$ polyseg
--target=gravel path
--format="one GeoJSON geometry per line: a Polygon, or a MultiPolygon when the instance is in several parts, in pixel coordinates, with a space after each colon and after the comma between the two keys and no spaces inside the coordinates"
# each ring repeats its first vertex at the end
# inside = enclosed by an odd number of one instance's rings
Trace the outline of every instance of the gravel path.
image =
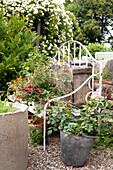
{"type": "Polygon", "coordinates": [[[33,147],[29,141],[28,148],[29,153],[28,162],[28,166],[27,170],[113,170],[113,158],[111,158],[110,154],[113,154],[113,150],[111,150],[109,149],[105,151],[105,150],[101,152],[94,149],[91,150],[87,161],[84,167],[79,168],[70,166],[66,166],[61,160],[60,158],[61,152],[60,139],[58,133],[57,135],[53,135],[48,138],[48,143],[46,147],[46,151],[44,153],[43,146],[41,145],[37,145],[37,147],[33,147]],[[107,151],[107,153],[105,152],[107,151]]]}

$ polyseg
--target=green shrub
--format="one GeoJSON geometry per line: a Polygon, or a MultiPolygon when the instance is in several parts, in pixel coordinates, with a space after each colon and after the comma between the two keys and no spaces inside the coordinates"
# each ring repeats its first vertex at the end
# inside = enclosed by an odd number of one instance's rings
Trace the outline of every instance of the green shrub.
{"type": "Polygon", "coordinates": [[[43,144],[43,129],[41,125],[37,127],[37,125],[31,125],[33,126],[29,126],[29,133],[31,140],[31,144],[32,142],[33,146],[36,146],[38,144],[43,144]]]}
{"type": "Polygon", "coordinates": [[[107,81],[112,80],[112,75],[113,73],[108,70],[104,70],[102,78],[105,80],[109,80],[107,81]]]}
{"type": "Polygon", "coordinates": [[[27,24],[24,17],[22,19],[18,14],[16,15],[12,15],[9,20],[8,17],[3,17],[3,13],[1,11],[0,14],[0,91],[2,90],[6,90],[7,88],[7,82],[11,81],[12,79],[16,78],[16,76],[21,69],[24,62],[29,57],[28,55],[32,49],[36,42],[37,37],[35,32],[33,32],[26,26],[27,24]]]}
{"type": "MultiPolygon", "coordinates": [[[[101,43],[88,43],[90,44],[86,45],[86,47],[94,58],[95,58],[95,52],[103,52],[112,51],[111,48],[109,48],[105,47],[103,43],[99,44],[101,43]]],[[[82,50],[82,55],[85,55],[85,50],[82,50]]]]}

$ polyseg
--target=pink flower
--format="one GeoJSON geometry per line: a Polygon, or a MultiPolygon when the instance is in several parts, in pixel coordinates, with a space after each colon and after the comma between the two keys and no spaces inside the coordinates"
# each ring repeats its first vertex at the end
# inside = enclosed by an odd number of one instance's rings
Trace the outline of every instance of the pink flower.
{"type": "Polygon", "coordinates": [[[98,92],[93,92],[91,96],[92,99],[98,99],[100,96],[98,92]]]}
{"type": "Polygon", "coordinates": [[[31,90],[29,90],[29,93],[31,93],[31,90]]]}
{"type": "Polygon", "coordinates": [[[25,90],[25,88],[23,86],[21,90],[25,90]]]}
{"type": "Polygon", "coordinates": [[[39,89],[37,88],[34,90],[37,92],[39,92],[39,89]]]}
{"type": "Polygon", "coordinates": [[[39,95],[36,96],[39,97],[39,95]]]}
{"type": "Polygon", "coordinates": [[[24,95],[27,96],[27,93],[24,95]]]}
{"type": "Polygon", "coordinates": [[[42,98],[42,94],[40,97],[42,98]]]}

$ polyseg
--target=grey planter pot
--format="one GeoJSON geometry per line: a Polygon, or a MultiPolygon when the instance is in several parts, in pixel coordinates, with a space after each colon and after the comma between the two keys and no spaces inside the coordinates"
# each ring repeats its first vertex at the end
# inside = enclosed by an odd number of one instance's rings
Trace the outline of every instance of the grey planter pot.
{"type": "Polygon", "coordinates": [[[27,169],[28,157],[28,114],[27,107],[28,106],[17,103],[14,103],[13,105],[13,109],[16,110],[14,113],[10,112],[6,113],[1,113],[0,116],[0,155],[0,170],[25,170],[27,169]]]}
{"type": "Polygon", "coordinates": [[[66,133],[62,131],[60,131],[61,148],[61,159],[65,164],[78,167],[81,166],[83,166],[86,162],[90,149],[91,149],[95,139],[95,137],[91,136],[93,137],[85,136],[77,136],[72,134],[66,135],[66,133]]]}

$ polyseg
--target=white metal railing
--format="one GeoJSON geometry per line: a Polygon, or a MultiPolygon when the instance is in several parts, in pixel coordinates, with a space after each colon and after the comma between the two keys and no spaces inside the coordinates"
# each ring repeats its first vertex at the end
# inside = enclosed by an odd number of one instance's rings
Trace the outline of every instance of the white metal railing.
{"type": "Polygon", "coordinates": [[[63,96],[55,98],[52,99],[47,102],[44,107],[44,129],[43,146],[45,151],[46,145],[46,113],[47,105],[51,103],[53,101],[62,99],[67,97],[70,96],[78,91],[89,81],[89,83],[90,93],[89,91],[86,95],[86,99],[87,101],[87,96],[94,91],[94,78],[95,76],[99,76],[99,82],[98,87],[99,85],[99,91],[98,91],[101,96],[102,84],[102,65],[101,61],[98,61],[94,58],[93,57],[85,46],[79,42],[74,40],[70,40],[70,41],[64,43],[58,50],[56,54],[53,59],[53,62],[57,63],[59,65],[63,65],[67,63],[70,67],[70,62],[72,62],[74,68],[75,67],[88,67],[88,65],[89,61],[92,66],[92,75],[87,78],[79,87],[72,92],[63,96]],[[99,73],[95,74],[95,64],[99,63],[100,67],[99,73]],[[83,60],[81,48],[83,48],[85,50],[86,54],[84,59],[83,60]],[[90,81],[92,81],[92,88],[90,85],[90,81]],[[77,47],[78,44],[79,48],[79,50],[77,47]],[[73,49],[73,54],[71,50],[72,49],[73,49]],[[77,51],[78,50],[78,54],[76,53],[77,51]],[[73,44],[73,48],[72,48],[72,44],[73,44]],[[78,59],[75,58],[78,57],[78,59]],[[67,48],[66,46],[67,43],[67,48]],[[66,54],[67,51],[67,56],[66,54]],[[75,55],[77,54],[78,56],[75,55]],[[85,58],[85,62],[84,60],[85,58]]]}
{"type": "Polygon", "coordinates": [[[76,65],[77,67],[77,63],[79,67],[81,67],[83,62],[85,62],[86,67],[88,67],[88,60],[92,60],[96,62],[99,62],[95,59],[94,59],[88,50],[83,44],[78,41],[74,40],[70,40],[70,41],[65,42],[58,50],[56,54],[53,59],[55,63],[57,60],[57,64],[59,65],[63,64],[62,65],[66,63],[69,65],[70,65],[70,61],[74,66],[76,65]],[[82,53],[84,49],[84,53],[85,53],[83,57],[82,54],[82,53]]]}

